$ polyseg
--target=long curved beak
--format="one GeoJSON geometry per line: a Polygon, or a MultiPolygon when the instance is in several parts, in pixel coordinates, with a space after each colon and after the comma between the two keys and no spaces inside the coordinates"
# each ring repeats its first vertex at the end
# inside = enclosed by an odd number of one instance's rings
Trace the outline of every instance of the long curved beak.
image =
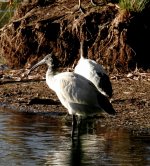
{"type": "Polygon", "coordinates": [[[51,57],[51,62],[52,60],[51,56],[52,54],[51,53],[47,55],[43,58],[45,59],[43,59],[32,67],[28,72],[27,75],[29,75],[31,71],[38,67],[38,66],[43,64],[47,64],[48,61],[51,57]]]}
{"type": "Polygon", "coordinates": [[[28,76],[31,72],[32,71],[39,66],[46,63],[45,60],[45,58],[43,59],[32,67],[28,72],[28,76]]]}

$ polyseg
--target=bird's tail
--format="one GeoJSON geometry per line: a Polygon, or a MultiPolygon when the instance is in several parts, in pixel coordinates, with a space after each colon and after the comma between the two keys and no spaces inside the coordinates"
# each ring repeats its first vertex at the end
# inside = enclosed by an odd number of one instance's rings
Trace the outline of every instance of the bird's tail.
{"type": "Polygon", "coordinates": [[[111,103],[110,103],[108,98],[105,96],[101,94],[99,94],[98,97],[99,103],[102,109],[109,114],[114,115],[116,114],[116,112],[113,107],[111,103]]]}

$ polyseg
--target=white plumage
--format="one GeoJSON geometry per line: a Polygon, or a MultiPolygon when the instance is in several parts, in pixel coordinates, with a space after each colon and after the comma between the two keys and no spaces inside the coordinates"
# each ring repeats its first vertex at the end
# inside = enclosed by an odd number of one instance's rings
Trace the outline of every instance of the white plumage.
{"type": "Polygon", "coordinates": [[[73,126],[72,135],[73,137],[74,129],[74,125],[76,124],[75,119],[75,115],[82,116],[87,116],[99,113],[102,111],[105,111],[110,114],[114,114],[116,113],[108,99],[98,91],[92,83],[85,78],[75,73],[71,72],[65,72],[55,75],[54,76],[51,54],[50,54],[45,57],[45,58],[35,65],[30,69],[30,72],[38,66],[44,64],[45,62],[48,66],[48,69],[46,73],[46,82],[51,89],[56,93],[63,106],[68,110],[69,114],[73,115],[73,126]]]}
{"type": "Polygon", "coordinates": [[[81,75],[91,81],[101,93],[110,98],[111,98],[113,93],[111,81],[110,81],[109,77],[103,67],[95,61],[90,59],[84,58],[83,49],[83,42],[81,42],[80,51],[80,58],[77,65],[74,70],[74,72],[81,75]]]}

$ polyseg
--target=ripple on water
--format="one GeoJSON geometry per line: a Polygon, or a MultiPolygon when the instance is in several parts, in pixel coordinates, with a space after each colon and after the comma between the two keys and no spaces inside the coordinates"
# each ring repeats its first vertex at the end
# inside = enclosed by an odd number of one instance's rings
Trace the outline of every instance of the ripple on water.
{"type": "Polygon", "coordinates": [[[57,117],[23,113],[14,113],[2,111],[0,113],[0,161],[1,165],[9,165],[13,166],[18,165],[57,165],[61,166],[80,165],[103,165],[112,166],[116,165],[120,166],[133,165],[141,166],[142,165],[146,166],[150,165],[150,152],[149,135],[136,135],[123,129],[118,130],[107,128],[104,125],[102,128],[100,122],[95,123],[90,121],[82,124],[80,137],[75,139],[72,141],[70,137],[71,124],[64,120],[62,116],[57,117]]]}

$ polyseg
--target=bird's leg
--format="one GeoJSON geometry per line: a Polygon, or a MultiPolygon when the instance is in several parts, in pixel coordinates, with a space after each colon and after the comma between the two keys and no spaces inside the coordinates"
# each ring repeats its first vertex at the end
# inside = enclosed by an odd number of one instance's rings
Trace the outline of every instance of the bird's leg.
{"type": "Polygon", "coordinates": [[[80,135],[81,128],[82,120],[82,119],[79,115],[78,117],[77,126],[78,124],[77,129],[78,129],[77,134],[79,138],[80,135]]]}
{"type": "Polygon", "coordinates": [[[77,125],[77,123],[75,115],[72,115],[72,130],[71,135],[72,139],[73,139],[76,125],[77,125]]]}

